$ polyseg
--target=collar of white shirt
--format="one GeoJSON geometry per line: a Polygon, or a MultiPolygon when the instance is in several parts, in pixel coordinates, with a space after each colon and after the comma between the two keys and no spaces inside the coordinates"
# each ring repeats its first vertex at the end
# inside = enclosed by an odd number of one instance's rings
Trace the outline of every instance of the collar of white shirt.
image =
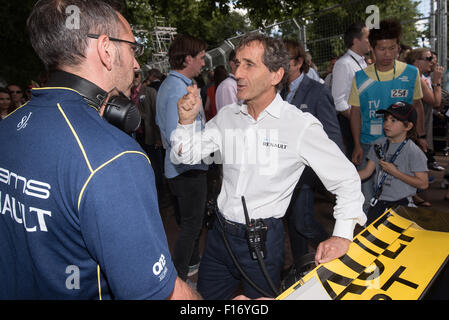
{"type": "MultiPolygon", "coordinates": [[[[281,107],[283,100],[279,93],[277,93],[275,97],[271,103],[261,112],[258,118],[258,120],[262,119],[265,113],[269,114],[274,117],[276,118],[280,118],[281,114],[281,107]]],[[[241,105],[236,110],[236,114],[240,113],[240,112],[248,116],[249,116],[248,107],[245,103],[241,105]]]]}
{"type": "Polygon", "coordinates": [[[361,56],[350,49],[348,49],[347,54],[351,56],[355,59],[357,59],[355,60],[363,66],[364,64],[366,68],[366,62],[363,56],[361,56]]]}

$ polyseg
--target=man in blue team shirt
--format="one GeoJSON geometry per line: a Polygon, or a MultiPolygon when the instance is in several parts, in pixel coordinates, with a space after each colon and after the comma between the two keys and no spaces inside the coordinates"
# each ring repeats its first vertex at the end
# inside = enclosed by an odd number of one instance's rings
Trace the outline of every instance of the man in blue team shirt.
{"type": "MultiPolygon", "coordinates": [[[[171,147],[170,138],[178,123],[177,101],[187,93],[187,87],[192,85],[192,79],[198,75],[205,64],[204,58],[205,56],[206,42],[188,35],[178,35],[172,43],[168,53],[170,65],[172,69],[158,90],[156,113],[156,122],[161,131],[162,143],[166,150],[165,161],[165,172],[170,190],[176,199],[177,209],[177,221],[180,228],[174,248],[173,259],[176,268],[181,279],[186,280],[189,273],[189,266],[197,266],[191,270],[189,275],[198,270],[199,256],[198,244],[203,222],[207,193],[207,165],[200,163],[192,165],[173,163],[170,154],[171,147]]],[[[205,118],[199,114],[196,123],[196,130],[200,131],[204,125],[205,118]]]]}
{"type": "Polygon", "coordinates": [[[8,116],[0,125],[0,277],[0,299],[193,299],[201,297],[178,277],[172,262],[159,212],[153,173],[148,158],[133,139],[109,123],[102,117],[107,93],[115,89],[129,96],[135,70],[140,69],[134,55],[140,51],[128,23],[121,14],[102,1],[94,0],[87,1],[75,0],[62,2],[41,0],[35,6],[28,20],[28,28],[33,47],[48,69],[53,72],[47,87],[33,90],[31,101],[8,116]],[[79,13],[79,27],[73,28],[65,12],[79,13]],[[86,95],[92,98],[89,104],[85,101],[86,95]],[[96,105],[96,99],[102,102],[96,105]]]}

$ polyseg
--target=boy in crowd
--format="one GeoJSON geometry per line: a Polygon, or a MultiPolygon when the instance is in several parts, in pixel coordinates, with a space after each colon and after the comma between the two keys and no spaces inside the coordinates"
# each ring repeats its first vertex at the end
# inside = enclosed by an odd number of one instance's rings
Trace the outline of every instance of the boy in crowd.
{"type": "Polygon", "coordinates": [[[389,208],[398,205],[408,206],[412,201],[412,196],[416,194],[417,188],[425,190],[428,186],[428,177],[427,160],[425,154],[413,141],[416,136],[416,130],[417,114],[413,106],[405,102],[396,102],[388,107],[386,110],[378,110],[376,114],[384,114],[384,128],[385,136],[375,141],[368,154],[368,162],[364,169],[360,170],[359,174],[362,180],[370,176],[375,172],[375,194],[370,203],[371,205],[368,211],[368,219],[367,224],[370,224],[389,208]]]}

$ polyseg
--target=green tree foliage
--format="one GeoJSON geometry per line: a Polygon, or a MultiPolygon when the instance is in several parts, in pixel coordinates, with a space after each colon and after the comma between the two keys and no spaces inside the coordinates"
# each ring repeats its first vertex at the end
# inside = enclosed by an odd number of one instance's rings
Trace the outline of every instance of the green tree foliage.
{"type": "MultiPolygon", "coordinates": [[[[178,33],[187,33],[206,40],[210,49],[218,46],[227,38],[277,22],[296,18],[300,24],[308,23],[307,34],[315,39],[323,38],[344,32],[344,28],[352,21],[366,19],[365,9],[368,5],[373,4],[373,0],[264,0],[160,0],[107,0],[117,3],[122,9],[124,15],[139,34],[137,36],[149,46],[148,34],[154,26],[154,16],[164,16],[170,25],[177,28],[178,33]],[[247,10],[247,18],[231,10],[231,6],[247,10]],[[327,11],[323,9],[342,5],[344,6],[327,11]]],[[[28,84],[30,79],[35,79],[43,71],[43,67],[30,45],[26,28],[26,20],[36,0],[24,0],[20,1],[3,1],[0,11],[2,41],[0,49],[0,77],[10,83],[15,82],[23,86],[28,84]]],[[[399,17],[404,24],[403,42],[410,45],[416,44],[417,33],[412,19],[418,16],[416,0],[388,0],[375,3],[380,9],[381,19],[387,17],[399,17]]],[[[315,51],[330,50],[336,54],[344,50],[340,39],[332,38],[327,44],[311,43],[310,48],[315,51]]],[[[290,24],[279,27],[278,33],[284,36],[293,36],[296,28],[290,24]]],[[[148,49],[141,62],[145,62],[151,53],[148,49]]]]}

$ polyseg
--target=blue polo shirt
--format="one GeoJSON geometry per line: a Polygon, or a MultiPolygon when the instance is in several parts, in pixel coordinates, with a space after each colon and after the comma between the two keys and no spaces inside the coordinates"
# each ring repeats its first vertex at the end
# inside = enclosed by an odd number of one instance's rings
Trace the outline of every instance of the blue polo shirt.
{"type": "Polygon", "coordinates": [[[135,141],[100,117],[96,109],[88,105],[76,91],[66,88],[33,88],[31,101],[16,110],[0,123],[0,299],[164,299],[172,292],[177,274],[172,262],[159,212],[153,171],[147,157],[135,141]]]}
{"type": "MultiPolygon", "coordinates": [[[[193,84],[191,79],[177,72],[172,70],[167,77],[162,83],[158,91],[156,112],[156,123],[160,128],[163,145],[166,150],[166,153],[164,161],[165,175],[168,178],[173,178],[187,171],[195,169],[198,170],[207,170],[208,166],[200,162],[199,164],[191,165],[173,163],[171,157],[170,159],[171,147],[170,138],[172,133],[176,128],[179,120],[177,104],[180,98],[187,94],[187,87],[193,84]]],[[[201,120],[201,113],[199,113],[195,122],[195,131],[201,131],[203,126],[201,120]]]]}

